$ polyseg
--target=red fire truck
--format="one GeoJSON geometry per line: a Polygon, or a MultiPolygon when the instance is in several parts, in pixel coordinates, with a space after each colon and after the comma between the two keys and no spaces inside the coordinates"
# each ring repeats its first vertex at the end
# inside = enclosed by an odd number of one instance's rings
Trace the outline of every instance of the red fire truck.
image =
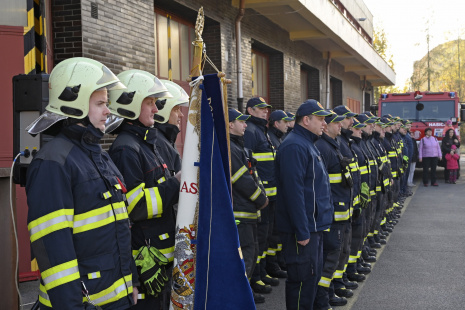
{"type": "Polygon", "coordinates": [[[456,92],[425,92],[415,91],[417,92],[381,94],[379,101],[377,115],[382,116],[388,114],[413,121],[411,131],[418,142],[424,135],[424,130],[428,127],[432,129],[434,135],[440,141],[442,140],[444,127],[447,120],[451,120],[457,135],[460,136],[459,127],[460,120],[465,118],[465,105],[461,105],[456,92]]]}

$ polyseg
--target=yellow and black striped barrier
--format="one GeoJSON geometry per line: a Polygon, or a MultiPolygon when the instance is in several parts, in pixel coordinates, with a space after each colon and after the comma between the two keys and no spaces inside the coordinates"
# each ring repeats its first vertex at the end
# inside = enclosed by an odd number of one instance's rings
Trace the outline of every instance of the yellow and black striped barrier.
{"type": "Polygon", "coordinates": [[[27,0],[27,25],[24,29],[24,72],[27,74],[34,74],[42,72],[47,72],[46,41],[45,4],[43,0],[27,0]]]}

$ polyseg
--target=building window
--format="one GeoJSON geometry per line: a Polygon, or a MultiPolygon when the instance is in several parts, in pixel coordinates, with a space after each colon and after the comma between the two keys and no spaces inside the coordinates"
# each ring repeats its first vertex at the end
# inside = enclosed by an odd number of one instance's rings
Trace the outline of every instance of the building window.
{"type": "Polygon", "coordinates": [[[252,96],[259,96],[263,98],[268,102],[269,100],[269,59],[267,55],[259,52],[255,50],[252,50],[252,96]]]}
{"type": "Polygon", "coordinates": [[[330,100],[330,107],[333,108],[335,107],[343,104],[342,97],[342,81],[336,78],[332,77],[330,77],[330,95],[331,93],[330,100]]]}
{"type": "Polygon", "coordinates": [[[165,79],[169,79],[171,69],[171,80],[182,85],[187,84],[186,80],[189,76],[192,63],[193,47],[191,42],[195,40],[194,25],[175,17],[157,10],[155,13],[155,65],[157,78],[165,79]],[[171,61],[169,61],[169,50],[171,50],[171,61]]]}
{"type": "Polygon", "coordinates": [[[319,70],[310,66],[302,64],[301,69],[301,96],[302,102],[308,99],[314,99],[320,102],[320,89],[319,70]]]}

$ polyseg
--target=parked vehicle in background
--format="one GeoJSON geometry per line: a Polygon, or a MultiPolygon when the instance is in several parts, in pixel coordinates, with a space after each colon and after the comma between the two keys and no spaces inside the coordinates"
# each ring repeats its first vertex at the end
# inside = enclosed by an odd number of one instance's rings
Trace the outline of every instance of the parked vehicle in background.
{"type": "Polygon", "coordinates": [[[465,105],[461,105],[456,92],[425,92],[415,91],[415,92],[383,94],[380,97],[376,113],[379,116],[388,114],[412,121],[411,131],[417,143],[425,136],[424,130],[428,127],[432,129],[434,136],[441,142],[443,135],[443,130],[448,120],[452,120],[452,126],[459,137],[460,133],[459,123],[465,118],[465,105]]]}

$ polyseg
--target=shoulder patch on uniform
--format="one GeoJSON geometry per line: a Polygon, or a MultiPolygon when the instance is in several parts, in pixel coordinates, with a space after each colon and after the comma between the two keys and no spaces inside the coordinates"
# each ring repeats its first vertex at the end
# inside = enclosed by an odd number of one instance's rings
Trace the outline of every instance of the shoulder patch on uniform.
{"type": "Polygon", "coordinates": [[[74,144],[70,141],[61,137],[55,137],[50,141],[44,145],[44,146],[37,154],[34,158],[45,160],[55,161],[61,165],[65,165],[64,164],[68,155],[74,146],[74,144]]]}

